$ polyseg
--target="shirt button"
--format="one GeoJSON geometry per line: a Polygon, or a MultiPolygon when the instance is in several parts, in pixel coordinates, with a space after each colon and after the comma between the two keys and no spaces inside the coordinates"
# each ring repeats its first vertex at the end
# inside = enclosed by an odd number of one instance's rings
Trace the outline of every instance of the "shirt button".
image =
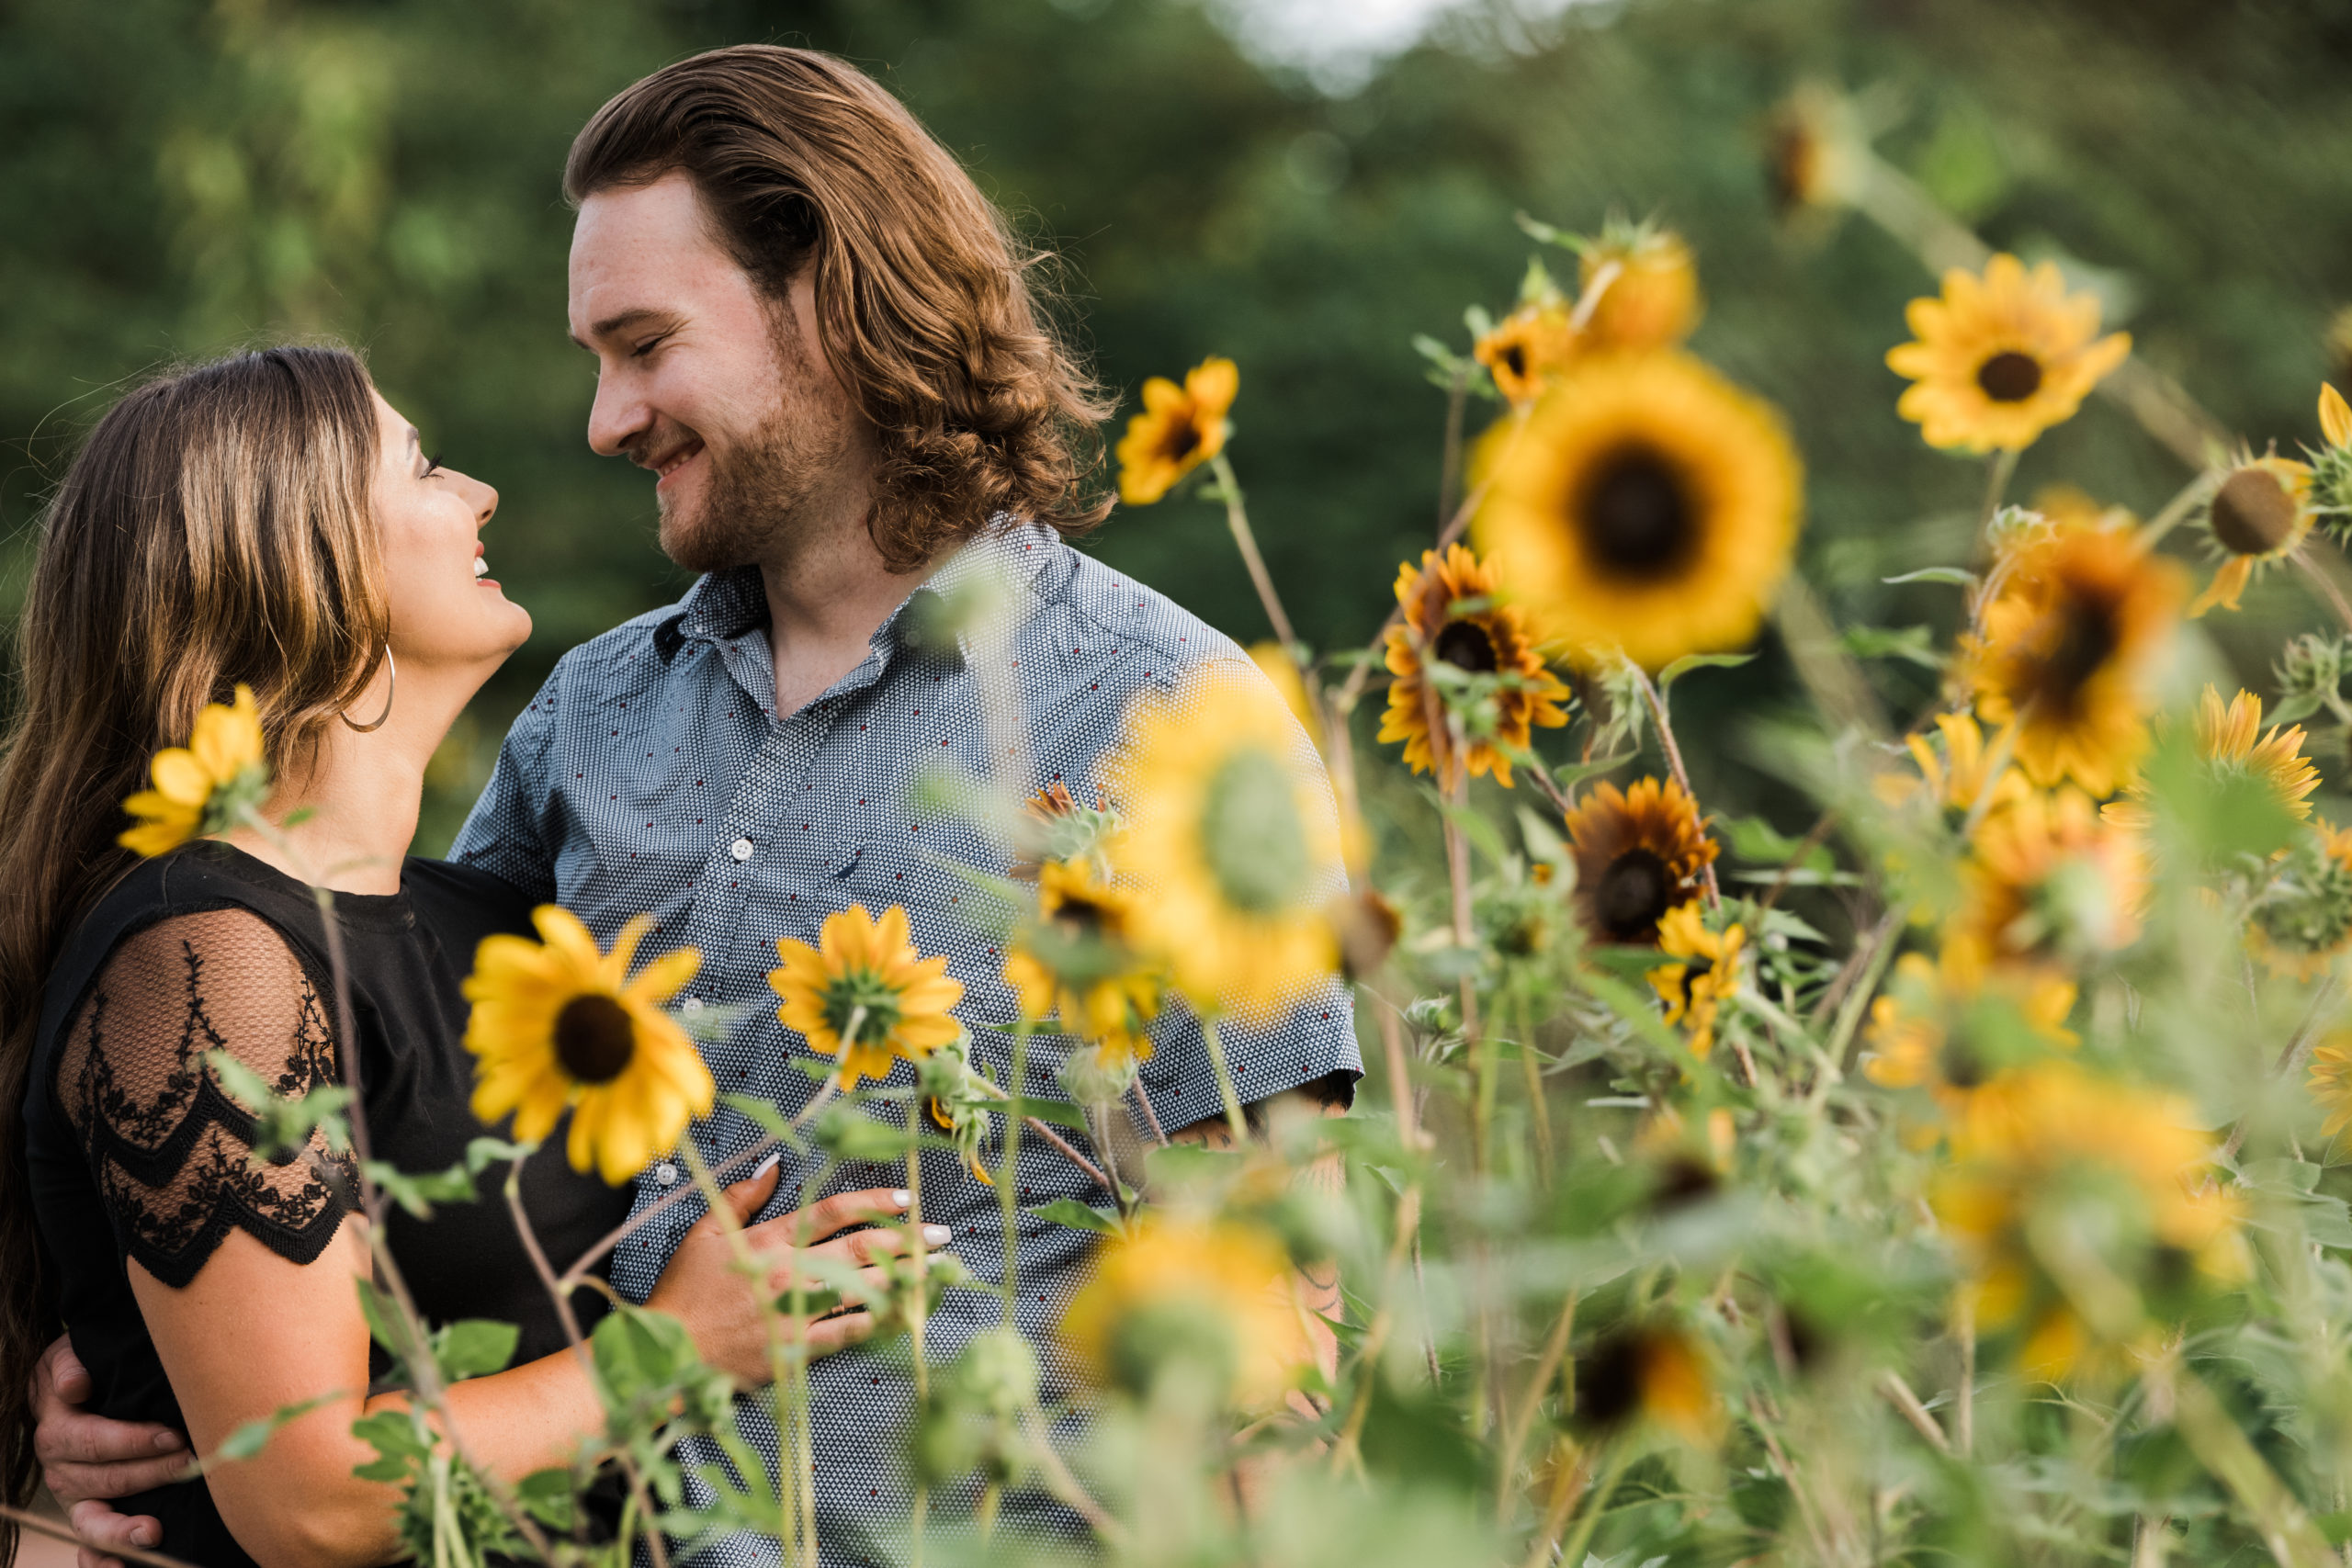
{"type": "Polygon", "coordinates": [[[673,1186],[680,1177],[677,1168],[672,1161],[664,1160],[658,1165],[655,1171],[655,1176],[658,1182],[664,1187],[673,1186]]]}
{"type": "Polygon", "coordinates": [[[740,863],[747,861],[753,853],[753,843],[747,838],[739,838],[730,845],[729,852],[734,860],[740,863]]]}
{"type": "Polygon", "coordinates": [[[703,1001],[697,997],[690,996],[683,999],[680,1010],[688,1014],[698,1013],[704,1007],[703,1001]]]}

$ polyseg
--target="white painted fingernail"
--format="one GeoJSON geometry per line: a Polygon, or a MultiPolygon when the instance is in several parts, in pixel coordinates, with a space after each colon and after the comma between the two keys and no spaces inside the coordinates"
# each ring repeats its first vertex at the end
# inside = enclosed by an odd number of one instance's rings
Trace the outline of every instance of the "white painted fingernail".
{"type": "Polygon", "coordinates": [[[929,1244],[934,1246],[944,1246],[953,1239],[953,1231],[948,1227],[937,1224],[927,1224],[922,1227],[923,1239],[929,1244]]]}
{"type": "Polygon", "coordinates": [[[894,1206],[903,1209],[910,1206],[911,1197],[910,1192],[903,1189],[892,1191],[891,1200],[894,1206]]]}
{"type": "Polygon", "coordinates": [[[780,1165],[780,1151],[770,1154],[751,1174],[749,1179],[758,1179],[780,1165]]]}

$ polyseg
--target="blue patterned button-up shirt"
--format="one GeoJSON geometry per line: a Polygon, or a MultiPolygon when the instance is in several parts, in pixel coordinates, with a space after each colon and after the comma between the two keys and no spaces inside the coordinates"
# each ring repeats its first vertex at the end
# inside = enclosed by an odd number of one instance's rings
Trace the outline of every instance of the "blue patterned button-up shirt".
{"type": "MultiPolygon", "coordinates": [[[[1024,795],[1057,781],[1090,804],[1130,702],[1211,665],[1262,681],[1236,644],[1164,598],[1032,525],[989,536],[961,551],[876,631],[865,660],[798,713],[776,717],[765,598],[754,569],[705,576],[677,605],[640,616],[567,654],[506,739],[492,779],[451,853],[578,913],[604,942],[639,911],[657,920],[645,952],[692,943],[705,957],[688,1004],[734,1008],[733,1022],[704,1050],[719,1086],[797,1111],[815,1090],[806,1040],[780,1024],[767,980],[781,936],[815,942],[823,918],[852,904],[905,907],[918,948],[949,956],[967,1023],[1009,1022],[1016,1009],[1001,976],[1002,915],[955,864],[1006,874],[1007,849],[953,803],[956,779],[1001,778],[982,694],[992,688],[1017,702],[1023,730],[1009,758],[1033,776],[1005,781],[1024,795]],[[986,578],[1012,601],[1002,637],[930,634],[929,594],[955,600],[986,578]]],[[[910,1510],[903,1446],[913,1408],[911,1383],[888,1352],[854,1348],[821,1359],[810,1373],[818,1515],[828,1568],[888,1561],[910,1510]]],[[[1276,1027],[1220,1030],[1244,1100],[1361,1071],[1349,996],[1335,980],[1276,1027]]],[[[1069,1395],[1071,1370],[1052,1344],[1052,1326],[1091,1252],[1083,1234],[1023,1216],[1018,1257],[1019,1325],[1039,1348],[1048,1405],[1069,1395]]],[[[923,1160],[924,1218],[954,1229],[952,1250],[990,1289],[1001,1279],[1001,1230],[996,1194],[943,1152],[923,1160]]],[[[1195,1020],[1179,1006],[1160,1021],[1141,1085],[1169,1131],[1218,1115],[1220,1098],[1195,1020]]],[[[623,1244],[611,1264],[615,1287],[642,1302],[700,1203],[678,1202],[623,1244]]],[[[1103,1201],[1066,1156],[1024,1138],[1019,1175],[1023,1209],[1060,1197],[1103,1201]]],[[[931,1359],[944,1361],[1001,1311],[993,1294],[952,1289],[926,1333],[931,1359]]],[[[723,1110],[694,1134],[707,1158],[724,1159],[762,1135],[744,1117],[723,1110]]],[[[787,1156],[771,1215],[816,1199],[817,1166],[787,1156]]],[[[1075,1518],[1042,1497],[1006,1498],[1005,1521],[1068,1531],[1075,1518]]],[[[714,1562],[774,1563],[775,1543],[746,1535],[721,1542],[714,1562]]],[[[899,1184],[895,1168],[854,1166],[834,1174],[827,1190],[899,1184]]],[[[1002,1036],[976,1031],[974,1055],[1002,1082],[1011,1067],[1002,1036]]],[[[744,1404],[744,1431],[775,1461],[776,1437],[757,1400],[744,1404]]],[[[682,1178],[663,1161],[640,1182],[640,1210],[682,1178]]],[[[1052,1050],[1033,1046],[1031,1092],[1052,1096],[1052,1050]]],[[[1329,787],[1302,733],[1297,753],[1328,811],[1329,787]]]]}

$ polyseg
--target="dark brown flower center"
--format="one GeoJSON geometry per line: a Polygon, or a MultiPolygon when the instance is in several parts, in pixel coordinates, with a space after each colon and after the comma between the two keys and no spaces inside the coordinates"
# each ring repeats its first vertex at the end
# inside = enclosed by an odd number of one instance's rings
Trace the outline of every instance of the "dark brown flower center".
{"type": "Polygon", "coordinates": [[[1664,457],[1648,448],[1636,446],[1625,448],[1607,459],[1588,485],[1577,517],[1588,550],[1603,569],[1625,577],[1658,577],[1669,573],[1690,550],[1696,529],[1695,510],[1679,472],[1664,457]]]}
{"type": "Polygon", "coordinates": [[[2035,701],[2059,717],[2071,717],[2077,713],[2086,686],[2121,645],[2114,604],[2098,600],[2071,595],[2060,607],[2061,633],[2035,677],[2035,701]]]}
{"type": "Polygon", "coordinates": [[[1432,649],[1437,658],[1462,670],[1481,673],[1494,673],[1499,669],[1498,658],[1491,635],[1482,626],[1469,620],[1453,620],[1442,627],[1432,643],[1432,649]]]}
{"type": "Polygon", "coordinates": [[[1055,925],[1074,937],[1097,938],[1102,935],[1110,922],[1110,913],[1102,904],[1080,896],[1065,895],[1055,908],[1052,919],[1055,925]]]}
{"type": "Polygon", "coordinates": [[[1981,365],[1977,373],[1977,383],[1988,398],[1999,402],[2021,402],[2032,397],[2043,383],[2043,370],[2038,360],[2025,353],[2010,350],[1993,355],[1981,365]]]}
{"type": "Polygon", "coordinates": [[[634,1025],[627,1010],[613,998],[599,993],[574,997],[558,1014],[554,1029],[555,1053],[568,1076],[583,1084],[601,1085],[618,1077],[630,1063],[635,1050],[634,1025]]]}
{"type": "Polygon", "coordinates": [[[1203,445],[1203,436],[1196,421],[1188,417],[1170,423],[1162,443],[1161,454],[1167,460],[1181,462],[1203,445]]]}
{"type": "Polygon", "coordinates": [[[1614,943],[1656,943],[1657,921],[1675,903],[1676,880],[1662,859],[1647,848],[1635,847],[1615,857],[1603,871],[1594,895],[1594,913],[1605,935],[1614,943]]]}
{"type": "Polygon", "coordinates": [[[1642,1402],[1645,1346],[1639,1334],[1620,1332],[1601,1343],[1576,1360],[1575,1398],[1577,1418],[1592,1427],[1606,1429],[1621,1425],[1638,1411],[1642,1402]]]}
{"type": "Polygon", "coordinates": [[[1513,343],[1502,349],[1500,355],[1502,362],[1512,377],[1523,379],[1527,374],[1526,350],[1524,344],[1513,343]]]}
{"type": "Polygon", "coordinates": [[[2256,557],[2276,549],[2290,537],[2297,516],[2294,500],[2274,474],[2263,468],[2248,467],[2235,469],[2215,493],[2210,514],[2212,536],[2231,553],[2256,557]]]}

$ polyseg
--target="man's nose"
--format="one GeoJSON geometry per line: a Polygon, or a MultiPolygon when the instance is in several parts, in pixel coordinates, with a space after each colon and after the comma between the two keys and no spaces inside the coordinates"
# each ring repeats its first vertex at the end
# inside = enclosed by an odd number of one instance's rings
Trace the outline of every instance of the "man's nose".
{"type": "Polygon", "coordinates": [[[650,426],[652,413],[644,400],[626,384],[627,378],[608,375],[600,378],[589,418],[588,439],[593,450],[602,456],[621,456],[628,445],[650,426]]]}

